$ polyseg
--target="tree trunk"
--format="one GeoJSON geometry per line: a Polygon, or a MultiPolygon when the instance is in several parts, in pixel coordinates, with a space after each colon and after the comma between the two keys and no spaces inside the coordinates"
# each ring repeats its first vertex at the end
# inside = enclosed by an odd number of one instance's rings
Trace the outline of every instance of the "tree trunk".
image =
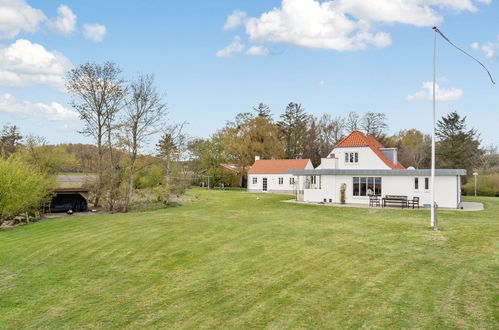
{"type": "Polygon", "coordinates": [[[135,157],[132,158],[134,158],[131,162],[129,180],[127,191],[126,200],[125,198],[124,212],[128,212],[132,197],[133,191],[134,182],[135,164],[135,157]]]}

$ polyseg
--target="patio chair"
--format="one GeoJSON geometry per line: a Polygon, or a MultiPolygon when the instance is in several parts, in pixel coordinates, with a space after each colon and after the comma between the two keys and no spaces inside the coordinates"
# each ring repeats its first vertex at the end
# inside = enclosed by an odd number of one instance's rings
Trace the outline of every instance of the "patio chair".
{"type": "Polygon", "coordinates": [[[413,199],[411,200],[406,201],[408,202],[408,207],[411,207],[411,205],[413,209],[414,209],[416,205],[418,209],[420,208],[419,201],[419,197],[413,197],[413,199]]]}
{"type": "Polygon", "coordinates": [[[374,195],[370,195],[369,198],[369,206],[371,207],[378,206],[379,208],[380,204],[380,201],[379,196],[374,195]]]}

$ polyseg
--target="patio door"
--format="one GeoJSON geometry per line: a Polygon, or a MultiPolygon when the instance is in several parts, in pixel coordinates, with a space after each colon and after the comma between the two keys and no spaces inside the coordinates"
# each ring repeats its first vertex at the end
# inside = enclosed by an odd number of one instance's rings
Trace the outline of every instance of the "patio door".
{"type": "Polygon", "coordinates": [[[262,181],[262,190],[263,192],[267,192],[268,191],[267,188],[267,178],[263,178],[262,181]]]}

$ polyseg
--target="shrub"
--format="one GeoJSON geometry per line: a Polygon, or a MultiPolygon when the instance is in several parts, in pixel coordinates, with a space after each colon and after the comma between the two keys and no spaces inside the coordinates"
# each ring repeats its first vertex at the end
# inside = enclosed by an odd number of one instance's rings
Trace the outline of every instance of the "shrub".
{"type": "MultiPolygon", "coordinates": [[[[477,195],[482,196],[494,196],[499,197],[499,173],[494,173],[490,174],[479,175],[477,179],[477,195]]],[[[462,194],[471,196],[474,195],[474,178],[471,178],[466,184],[462,186],[462,194]]]]}
{"type": "Polygon", "coordinates": [[[13,217],[20,214],[29,213],[39,211],[43,204],[50,200],[50,191],[54,184],[54,178],[46,173],[42,172],[38,167],[29,164],[16,157],[12,156],[7,159],[0,159],[0,220],[13,217]]]}

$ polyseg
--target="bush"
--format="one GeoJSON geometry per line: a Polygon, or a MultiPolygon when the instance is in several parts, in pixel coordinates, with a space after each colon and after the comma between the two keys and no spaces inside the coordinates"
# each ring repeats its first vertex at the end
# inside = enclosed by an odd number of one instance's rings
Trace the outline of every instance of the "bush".
{"type": "Polygon", "coordinates": [[[35,212],[39,211],[44,204],[50,200],[50,191],[54,184],[54,178],[46,173],[42,172],[38,167],[29,164],[12,155],[9,159],[0,159],[0,220],[13,217],[20,214],[35,212]]]}
{"type": "MultiPolygon", "coordinates": [[[[477,179],[477,195],[482,196],[492,196],[499,197],[499,173],[493,173],[491,174],[479,175],[477,179]]],[[[462,195],[474,196],[474,178],[471,178],[466,184],[462,186],[462,195]]]]}

